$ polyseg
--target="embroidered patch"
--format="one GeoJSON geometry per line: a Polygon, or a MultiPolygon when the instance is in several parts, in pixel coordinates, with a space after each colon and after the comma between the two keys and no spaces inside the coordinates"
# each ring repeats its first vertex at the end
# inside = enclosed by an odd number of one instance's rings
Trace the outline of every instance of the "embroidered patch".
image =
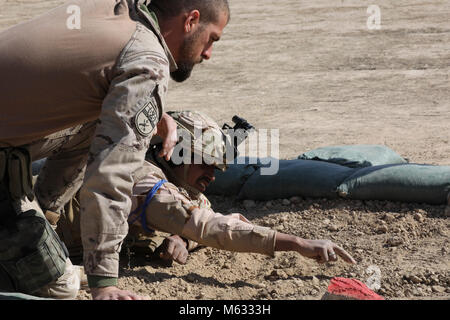
{"type": "Polygon", "coordinates": [[[135,126],[137,131],[142,135],[146,137],[152,133],[157,123],[158,117],[158,109],[152,99],[136,114],[135,119],[135,126]]]}

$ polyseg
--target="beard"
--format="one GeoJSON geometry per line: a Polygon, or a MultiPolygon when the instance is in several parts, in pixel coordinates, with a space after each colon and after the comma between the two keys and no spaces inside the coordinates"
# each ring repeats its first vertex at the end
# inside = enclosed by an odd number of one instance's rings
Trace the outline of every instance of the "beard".
{"type": "Polygon", "coordinates": [[[195,64],[202,63],[203,59],[196,61],[195,57],[193,56],[194,50],[197,44],[200,33],[204,30],[200,28],[193,34],[185,38],[181,46],[180,51],[180,61],[176,63],[178,67],[176,71],[169,73],[172,79],[177,82],[182,82],[189,78],[195,65],[195,64]]]}

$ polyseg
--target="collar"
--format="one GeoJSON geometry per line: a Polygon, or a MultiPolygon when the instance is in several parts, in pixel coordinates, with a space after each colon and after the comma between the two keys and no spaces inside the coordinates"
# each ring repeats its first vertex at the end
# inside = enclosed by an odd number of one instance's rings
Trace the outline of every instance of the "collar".
{"type": "Polygon", "coordinates": [[[135,6],[137,12],[140,17],[144,19],[147,24],[149,24],[152,30],[158,38],[166,54],[169,61],[170,68],[170,72],[177,71],[178,67],[162,35],[156,14],[148,9],[147,5],[151,3],[151,0],[136,0],[135,2],[136,8],[135,6]]]}

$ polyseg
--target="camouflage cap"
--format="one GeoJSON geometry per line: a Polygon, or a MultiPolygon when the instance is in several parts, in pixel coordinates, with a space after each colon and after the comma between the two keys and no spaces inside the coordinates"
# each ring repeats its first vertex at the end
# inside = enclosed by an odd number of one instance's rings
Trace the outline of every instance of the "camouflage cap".
{"type": "Polygon", "coordinates": [[[227,146],[231,145],[229,136],[223,131],[215,121],[208,116],[202,113],[194,111],[176,111],[172,112],[167,112],[175,121],[178,126],[177,131],[179,139],[178,144],[184,150],[190,150],[193,158],[195,163],[205,163],[209,165],[213,165],[222,171],[226,170],[226,163],[234,158],[231,154],[227,154],[227,146]]]}

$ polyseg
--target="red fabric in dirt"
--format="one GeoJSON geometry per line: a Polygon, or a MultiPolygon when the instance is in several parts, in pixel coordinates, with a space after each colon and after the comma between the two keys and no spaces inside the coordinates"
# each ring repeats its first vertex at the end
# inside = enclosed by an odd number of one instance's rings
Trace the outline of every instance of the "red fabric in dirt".
{"type": "Polygon", "coordinates": [[[332,279],[328,288],[328,293],[335,295],[342,296],[354,299],[361,300],[385,300],[383,297],[377,294],[368,288],[365,284],[358,280],[339,277],[336,277],[332,279]]]}

